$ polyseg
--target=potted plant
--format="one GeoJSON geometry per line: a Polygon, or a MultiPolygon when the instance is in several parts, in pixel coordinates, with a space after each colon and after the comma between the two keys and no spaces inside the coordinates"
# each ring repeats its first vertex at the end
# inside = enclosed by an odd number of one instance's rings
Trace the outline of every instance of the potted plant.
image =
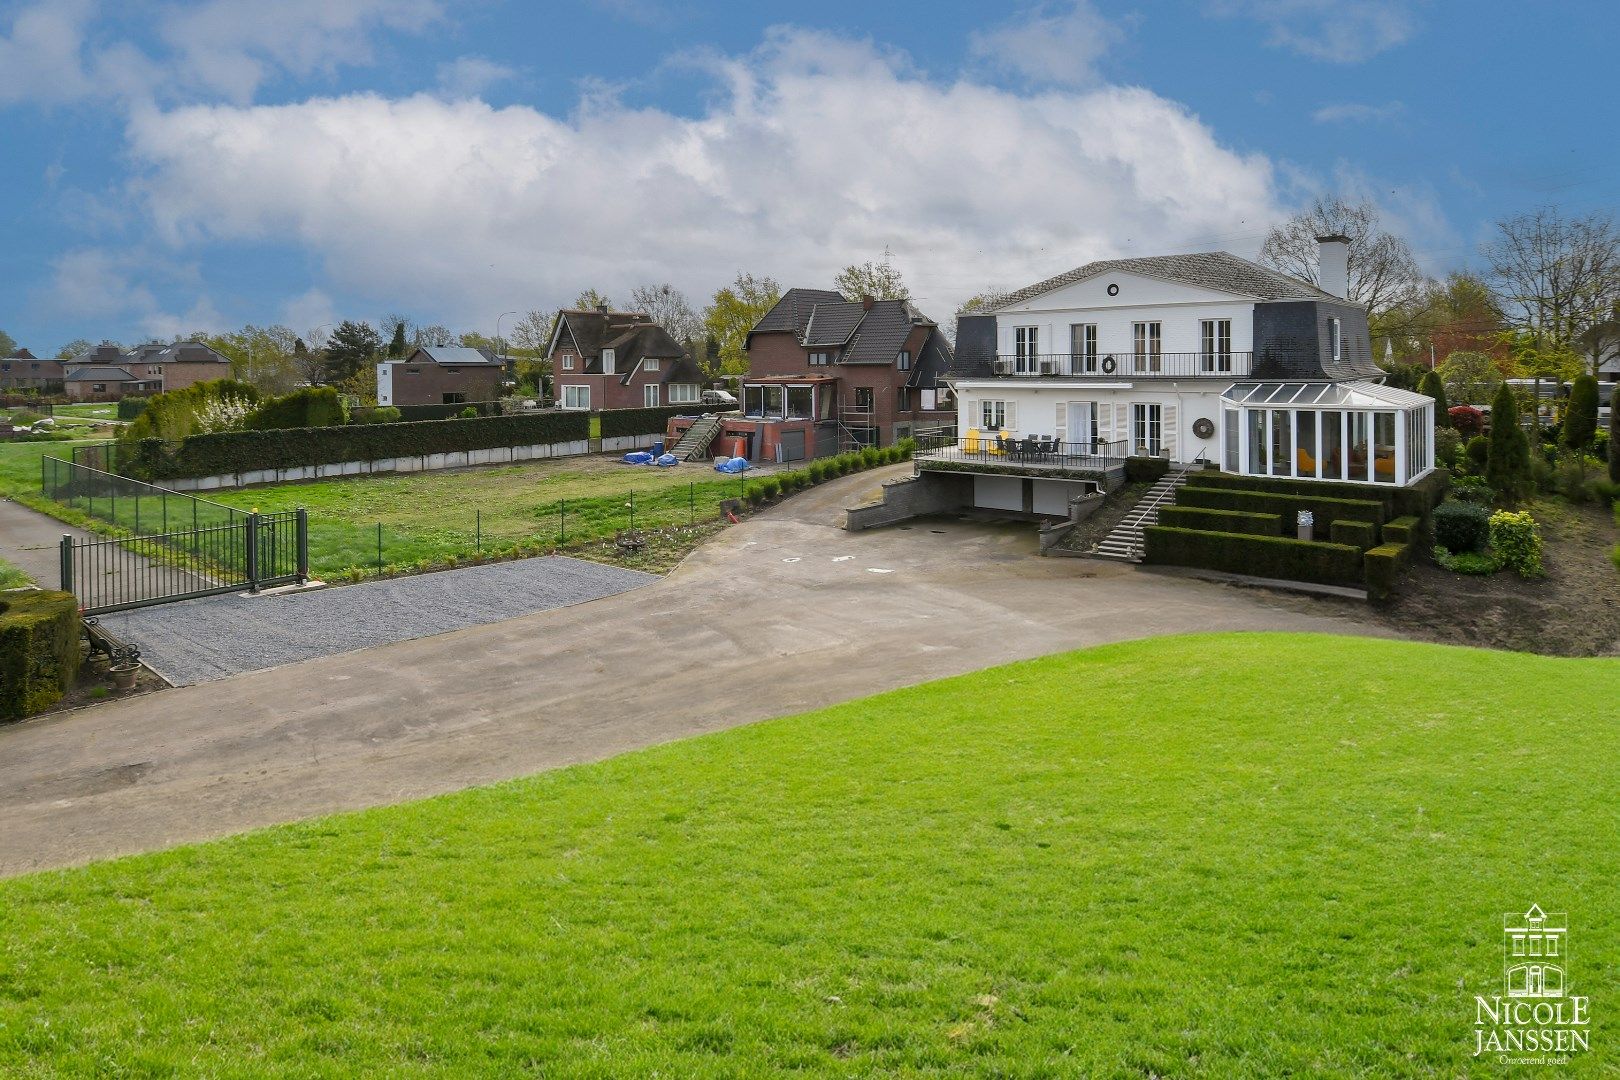
{"type": "Polygon", "coordinates": [[[138,648],[127,647],[117,651],[111,660],[107,673],[112,677],[115,689],[125,691],[134,689],[140,668],[138,648]]]}

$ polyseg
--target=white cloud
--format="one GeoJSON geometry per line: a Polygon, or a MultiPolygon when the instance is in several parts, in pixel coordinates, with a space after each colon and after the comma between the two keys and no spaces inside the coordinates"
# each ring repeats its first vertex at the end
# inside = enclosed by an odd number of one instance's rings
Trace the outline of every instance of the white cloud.
{"type": "Polygon", "coordinates": [[[478,56],[464,56],[447,63],[440,64],[437,69],[437,79],[441,92],[452,98],[477,97],[493,86],[516,77],[516,71],[512,68],[478,56]]]}
{"type": "Polygon", "coordinates": [[[328,293],[318,288],[313,288],[287,302],[282,308],[281,323],[301,335],[309,335],[314,331],[324,327],[329,329],[339,321],[333,301],[328,293]]]}
{"type": "Polygon", "coordinates": [[[1362,123],[1391,121],[1401,117],[1405,110],[1405,105],[1397,100],[1380,105],[1361,103],[1343,103],[1326,105],[1313,111],[1312,118],[1316,123],[1362,123]]]}
{"type": "Polygon", "coordinates": [[[1098,60],[1125,36],[1121,28],[1101,15],[1088,0],[1075,0],[1058,8],[1043,4],[993,30],[973,33],[970,44],[973,55],[1034,82],[1065,86],[1085,86],[1097,81],[1095,66],[1098,60]]]}
{"type": "Polygon", "coordinates": [[[725,90],[706,114],[693,119],[589,97],[564,119],[530,108],[420,95],[400,100],[358,94],[278,106],[202,106],[137,112],[129,128],[130,150],[142,167],[141,196],[162,236],[179,245],[214,240],[292,242],[323,260],[330,287],[369,301],[427,313],[444,322],[488,320],[502,308],[551,306],[590,285],[617,296],[640,282],[672,280],[696,297],[706,295],[742,267],[789,284],[826,285],[840,266],[890,247],[924,307],[942,317],[989,280],[1027,282],[1118,251],[1174,251],[1189,236],[1230,233],[1276,216],[1271,165],[1264,157],[1231,152],[1185,108],[1143,89],[1110,87],[1027,96],[968,81],[940,84],[915,75],[904,58],[829,35],[781,30],[752,55],[711,62],[725,90]]]}
{"type": "Polygon", "coordinates": [[[135,250],[114,251],[102,248],[78,248],[51,260],[52,280],[42,300],[46,308],[82,320],[116,321],[138,327],[142,337],[165,340],[191,331],[221,329],[228,323],[206,295],[198,295],[184,315],[165,311],[152,290],[153,285],[178,282],[194,292],[198,283],[195,269],[135,250]]]}
{"type": "Polygon", "coordinates": [[[1208,7],[1213,14],[1228,17],[1239,16],[1256,20],[1268,30],[1268,44],[1289,49],[1311,59],[1339,63],[1358,63],[1404,43],[1416,34],[1419,26],[1413,11],[1413,0],[1211,0],[1208,7]]]}

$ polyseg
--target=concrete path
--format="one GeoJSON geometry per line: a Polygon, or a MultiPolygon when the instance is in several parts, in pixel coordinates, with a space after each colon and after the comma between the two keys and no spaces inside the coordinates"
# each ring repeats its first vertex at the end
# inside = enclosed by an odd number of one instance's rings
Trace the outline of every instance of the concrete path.
{"type": "Polygon", "coordinates": [[[1275,630],[1380,633],[1368,624],[1331,613],[1356,611],[1140,572],[1130,565],[1036,557],[1033,530],[948,520],[853,534],[837,529],[842,507],[876,495],[878,473],[826,484],[721,534],[657,584],[587,604],[137,698],[0,729],[0,873],[15,873],[181,843],[310,815],[419,798],[836,702],[1017,659],[1116,640],[1187,631],[1275,630]]]}
{"type": "MultiPolygon", "coordinates": [[[[93,581],[78,580],[76,589],[82,606],[107,600],[147,596],[160,589],[183,592],[207,589],[216,585],[215,580],[176,566],[160,564],[131,551],[121,550],[116,554],[104,547],[95,558],[82,557],[77,574],[87,573],[86,563],[98,571],[93,581]]],[[[0,499],[0,556],[20,568],[42,588],[57,589],[61,583],[59,543],[65,533],[80,541],[105,539],[8,499],[0,499]]]]}
{"type": "Polygon", "coordinates": [[[59,542],[65,532],[82,540],[89,534],[6,498],[0,498],[0,557],[16,566],[43,588],[56,589],[60,583],[59,542]]]}
{"type": "Polygon", "coordinates": [[[554,556],[497,563],[326,589],[252,595],[233,593],[100,616],[100,623],[125,642],[141,646],[143,661],[173,686],[188,685],[517,617],[612,595],[659,581],[654,575],[583,560],[554,556]]]}

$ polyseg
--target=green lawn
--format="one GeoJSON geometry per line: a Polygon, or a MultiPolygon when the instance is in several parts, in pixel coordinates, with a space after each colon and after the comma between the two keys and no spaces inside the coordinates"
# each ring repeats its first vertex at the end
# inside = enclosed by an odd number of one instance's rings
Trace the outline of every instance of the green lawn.
{"type": "MultiPolygon", "coordinates": [[[[0,496],[39,495],[41,477],[40,458],[48,454],[65,459],[70,458],[75,441],[53,441],[25,442],[8,441],[0,443],[0,496]]],[[[106,440],[92,439],[83,441],[97,442],[106,440]]]]}
{"type": "Polygon", "coordinates": [[[20,570],[0,557],[0,589],[10,589],[32,584],[31,579],[20,570]]]}
{"type": "Polygon", "coordinates": [[[637,528],[715,520],[722,499],[738,496],[742,485],[734,478],[723,479],[701,462],[666,469],[626,465],[611,456],[444,472],[390,475],[310,482],[206,494],[207,498],[241,508],[270,512],[305,507],[310,513],[311,569],[317,575],[336,575],[350,567],[375,568],[377,561],[377,525],[382,525],[384,564],[408,566],[470,556],[476,551],[499,552],[522,546],[542,548],[609,536],[631,525],[632,505],[637,528]]]}
{"type": "Polygon", "coordinates": [[[435,800],[257,832],[226,841],[0,883],[0,1071],[16,1075],[413,1075],[718,1076],[924,1074],[1020,1076],[1452,1076],[1509,1071],[1472,1058],[1475,995],[1501,991],[1503,914],[1536,904],[1569,914],[1571,990],[1592,996],[1591,1050],[1569,1072],[1612,1070],[1620,1031],[1620,833],[1615,799],[1620,664],[1316,636],[1228,635],[1137,642],[1033,661],[435,800]]]}

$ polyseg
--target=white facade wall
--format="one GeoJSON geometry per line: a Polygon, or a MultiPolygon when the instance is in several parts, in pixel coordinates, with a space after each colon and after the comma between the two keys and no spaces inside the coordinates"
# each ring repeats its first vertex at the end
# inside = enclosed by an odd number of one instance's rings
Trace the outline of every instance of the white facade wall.
{"type": "Polygon", "coordinates": [[[392,383],[393,365],[389,363],[378,363],[376,367],[377,395],[377,402],[379,406],[390,406],[394,404],[392,398],[392,383]]]}
{"type": "Polygon", "coordinates": [[[1161,325],[1163,353],[1195,353],[1201,350],[1201,320],[1224,319],[1232,321],[1232,351],[1247,354],[1253,349],[1253,300],[1134,274],[1102,274],[1024,301],[997,313],[997,352],[1008,356],[1015,352],[1016,327],[1037,326],[1040,354],[1069,354],[1072,324],[1095,323],[1098,327],[1099,354],[1129,354],[1134,347],[1133,323],[1158,321],[1161,325]],[[1118,287],[1115,296],[1107,294],[1110,285],[1118,287]]]}
{"type": "MultiPolygon", "coordinates": [[[[981,403],[998,399],[1014,406],[1005,431],[1008,437],[1053,436],[1065,442],[1074,442],[1080,433],[1071,422],[1071,417],[1084,415],[1082,402],[1096,403],[1097,437],[1106,443],[1132,439],[1132,404],[1158,404],[1161,420],[1161,453],[1176,461],[1194,461],[1202,451],[1207,460],[1218,460],[1221,415],[1220,394],[1231,383],[1226,380],[1152,380],[1089,382],[1085,380],[1039,381],[1023,379],[959,380],[958,385],[958,434],[974,429],[984,432],[981,403]],[[1214,430],[1208,438],[1199,438],[1192,429],[1199,418],[1209,420],[1214,430]],[[1060,416],[1065,428],[1059,429],[1060,416]]],[[[1132,443],[1125,450],[1133,455],[1139,449],[1132,443]]]]}

